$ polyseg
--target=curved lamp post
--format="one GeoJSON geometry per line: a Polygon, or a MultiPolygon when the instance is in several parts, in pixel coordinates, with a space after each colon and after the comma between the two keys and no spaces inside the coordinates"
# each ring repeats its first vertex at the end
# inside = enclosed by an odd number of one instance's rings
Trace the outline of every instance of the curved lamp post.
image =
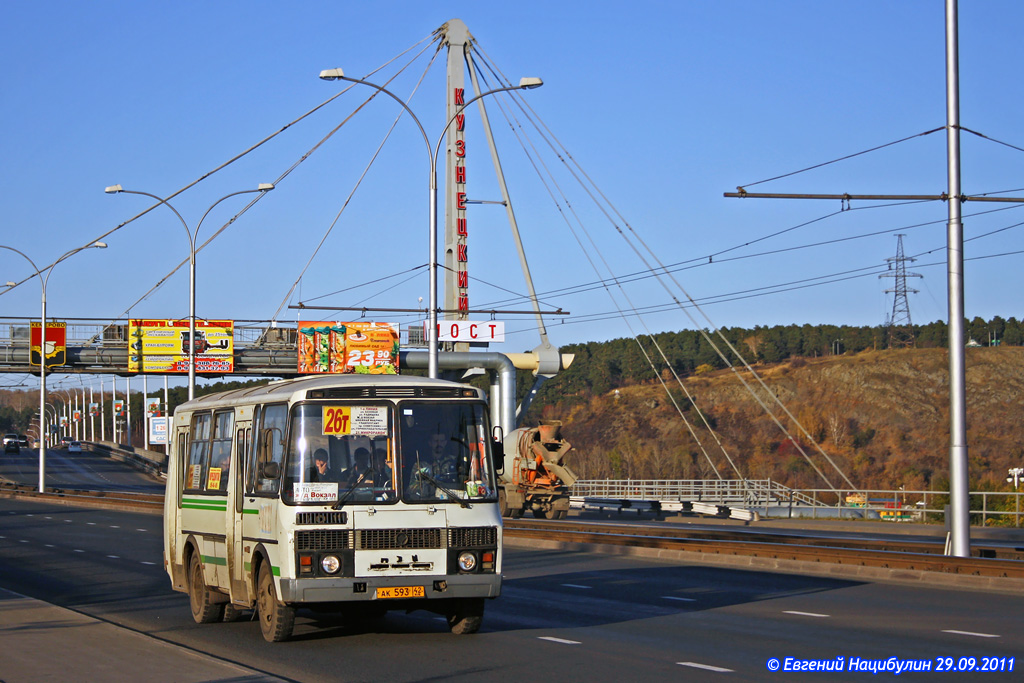
{"type": "Polygon", "coordinates": [[[319,77],[324,80],[340,80],[367,85],[397,101],[413,119],[418,127],[426,145],[430,166],[429,189],[429,300],[428,369],[429,378],[438,378],[438,335],[437,234],[437,183],[436,174],[437,158],[440,146],[449,127],[462,112],[472,103],[488,95],[506,91],[532,89],[543,85],[541,78],[522,78],[518,86],[510,86],[486,91],[466,100],[445,125],[435,146],[431,147],[429,139],[419,119],[404,101],[384,87],[368,81],[345,76],[341,68],[322,70],[319,77]]]}
{"type": "MultiPolygon", "coordinates": [[[[46,373],[46,289],[49,277],[52,273],[55,266],[62,261],[83,250],[93,248],[106,248],[106,243],[97,240],[91,244],[68,251],[47,268],[45,278],[32,259],[18,249],[0,244],[0,248],[4,248],[19,254],[29,262],[39,278],[41,285],[41,317],[40,340],[40,420],[45,422],[46,388],[45,378],[46,373]]],[[[38,489],[41,494],[45,489],[45,439],[40,439],[39,452],[39,474],[38,489]]]]}
{"type": "Polygon", "coordinates": [[[209,207],[198,223],[194,232],[190,229],[180,213],[166,200],[156,195],[142,191],[126,190],[119,184],[106,187],[105,192],[109,194],[116,194],[121,193],[143,195],[156,200],[170,209],[177,217],[185,229],[190,243],[189,332],[188,373],[188,396],[190,401],[194,398],[195,390],[195,297],[196,261],[196,242],[199,231],[203,222],[212,209],[224,200],[237,195],[257,192],[264,193],[274,189],[274,183],[260,183],[256,189],[237,191],[220,198],[209,207]]]}

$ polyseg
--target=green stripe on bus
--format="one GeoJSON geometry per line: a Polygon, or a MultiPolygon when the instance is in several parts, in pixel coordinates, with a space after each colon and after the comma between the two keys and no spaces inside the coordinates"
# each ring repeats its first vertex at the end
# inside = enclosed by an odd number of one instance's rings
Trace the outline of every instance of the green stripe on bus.
{"type": "MultiPolygon", "coordinates": [[[[272,571],[273,576],[280,576],[281,572],[279,567],[271,565],[272,571]]],[[[247,572],[251,572],[252,568],[252,564],[250,560],[244,563],[244,570],[247,572]]]]}
{"type": "Polygon", "coordinates": [[[258,509],[253,509],[245,508],[242,510],[242,514],[256,515],[260,514],[258,509]]]}
{"type": "Polygon", "coordinates": [[[201,505],[194,503],[181,503],[181,510],[213,510],[217,512],[227,512],[227,508],[223,506],[218,507],[214,505],[201,505]]]}
{"type": "Polygon", "coordinates": [[[226,558],[219,557],[215,556],[207,556],[203,555],[202,558],[203,563],[213,565],[226,566],[227,562],[226,558]]]}

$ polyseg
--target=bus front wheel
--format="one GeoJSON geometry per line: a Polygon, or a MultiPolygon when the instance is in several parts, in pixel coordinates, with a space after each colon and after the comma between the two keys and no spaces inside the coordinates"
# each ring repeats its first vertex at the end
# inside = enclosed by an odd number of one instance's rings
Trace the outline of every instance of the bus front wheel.
{"type": "Polygon", "coordinates": [[[190,607],[193,618],[196,623],[213,623],[221,620],[224,613],[224,603],[213,603],[213,595],[205,583],[201,561],[198,552],[192,554],[189,567],[189,597],[190,607]]]}
{"type": "Polygon", "coordinates": [[[451,633],[459,635],[476,633],[481,627],[484,608],[484,598],[467,598],[456,600],[454,608],[446,614],[451,633]]]}
{"type": "Polygon", "coordinates": [[[262,634],[265,640],[269,642],[280,642],[288,639],[293,631],[295,611],[293,607],[278,602],[272,574],[268,563],[264,562],[260,568],[258,578],[258,585],[257,606],[262,634]]]}

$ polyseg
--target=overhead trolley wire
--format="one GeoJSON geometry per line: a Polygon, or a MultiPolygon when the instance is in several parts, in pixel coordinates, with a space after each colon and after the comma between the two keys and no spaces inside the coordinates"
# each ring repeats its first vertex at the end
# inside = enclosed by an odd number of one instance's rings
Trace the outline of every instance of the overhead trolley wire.
{"type": "MultiPolygon", "coordinates": [[[[590,256],[590,252],[584,245],[569,219],[561,209],[561,204],[555,196],[547,179],[558,190],[562,200],[608,271],[611,276],[611,280],[618,288],[635,314],[636,309],[625,290],[617,280],[610,266],[570,203],[566,195],[536,149],[531,140],[530,147],[547,175],[540,172],[530,152],[523,143],[520,131],[525,132],[521,124],[500,105],[498,105],[527,156],[559,211],[559,213],[577,242],[598,278],[605,281],[600,270],[590,256]]],[[[643,354],[646,361],[659,381],[686,427],[717,476],[721,479],[721,475],[693,427],[664,381],[656,365],[641,341],[639,335],[634,332],[626,314],[619,305],[612,291],[605,285],[606,291],[643,354]]],[[[636,315],[647,330],[649,338],[658,351],[666,365],[703,421],[706,429],[711,433],[731,467],[745,484],[745,479],[738,469],[715,432],[668,360],[656,339],[650,332],[641,316],[636,315]]],[[[543,131],[539,131],[543,138],[543,131]]],[[[529,116],[524,110],[524,115],[529,116]]]]}
{"type": "MultiPolygon", "coordinates": [[[[839,474],[851,488],[855,488],[843,472],[773,393],[769,391],[761,378],[740,353],[712,322],[681,285],[665,268],[660,260],[576,161],[565,147],[536,114],[528,103],[521,103],[525,115],[541,134],[569,172],[599,210],[647,268],[654,272],[664,273],[701,314],[730,350],[761,385],[793,423],[799,426],[808,440],[839,474]],[[657,270],[651,267],[647,259],[633,243],[635,238],[659,265],[657,270]],[[609,209],[616,214],[633,238],[629,236],[611,215],[609,209]],[[591,186],[600,198],[600,202],[591,190],[591,186]],[[557,150],[553,145],[552,139],[558,144],[557,150]],[[581,180],[580,175],[588,181],[581,180]]],[[[766,413],[787,436],[792,438],[787,429],[753,389],[702,327],[683,306],[659,276],[659,281],[669,294],[727,366],[731,368],[737,377],[766,413]]],[[[836,488],[794,438],[794,445],[808,463],[831,488],[836,488]]]]}

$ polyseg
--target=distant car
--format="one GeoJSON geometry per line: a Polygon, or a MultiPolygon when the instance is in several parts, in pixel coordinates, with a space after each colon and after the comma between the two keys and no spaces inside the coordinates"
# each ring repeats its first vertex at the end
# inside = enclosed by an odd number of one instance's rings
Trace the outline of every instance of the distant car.
{"type": "Polygon", "coordinates": [[[70,441],[68,444],[67,449],[69,453],[82,453],[82,447],[80,441],[70,441]]]}
{"type": "Polygon", "coordinates": [[[21,435],[19,438],[19,446],[26,449],[30,448],[30,444],[26,435],[21,435]]]}
{"type": "Polygon", "coordinates": [[[3,438],[4,453],[20,453],[19,435],[17,434],[6,434],[3,438]]]}
{"type": "Polygon", "coordinates": [[[67,446],[71,443],[72,439],[71,437],[67,436],[62,436],[60,440],[61,445],[66,447],[67,446]]]}

